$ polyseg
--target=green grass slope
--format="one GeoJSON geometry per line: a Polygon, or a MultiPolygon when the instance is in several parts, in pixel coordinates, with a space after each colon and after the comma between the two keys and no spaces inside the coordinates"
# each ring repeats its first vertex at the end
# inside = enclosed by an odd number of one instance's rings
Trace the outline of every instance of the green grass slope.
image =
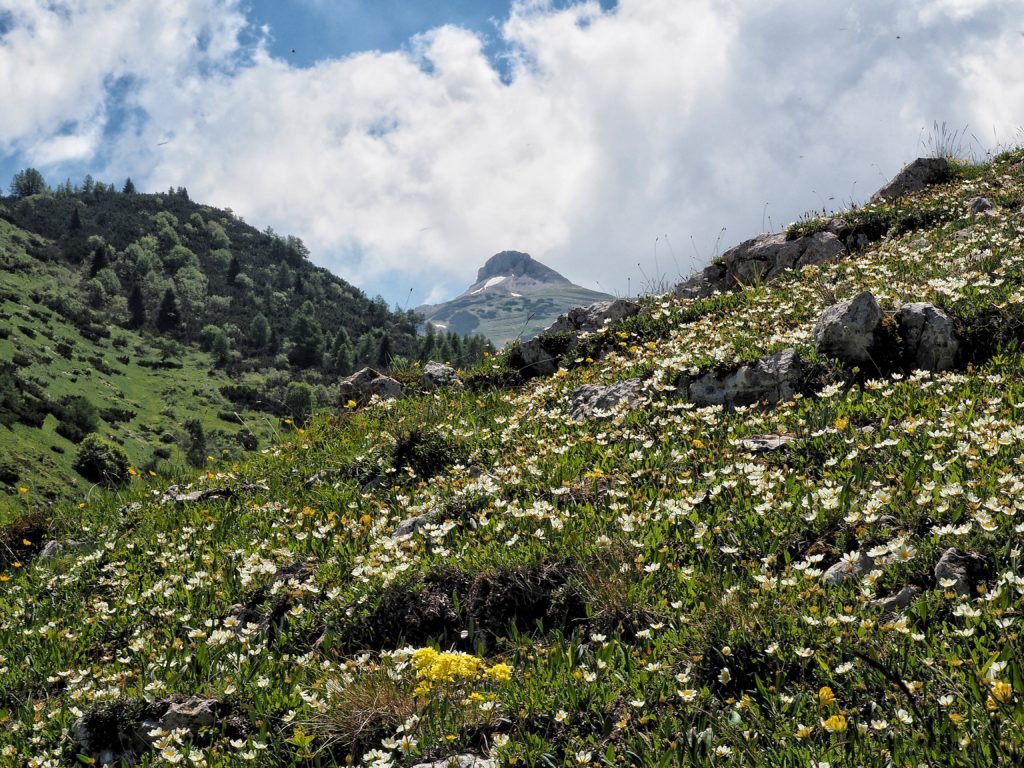
{"type": "Polygon", "coordinates": [[[1024,354],[1019,346],[1024,307],[1024,153],[1016,151],[908,199],[847,212],[862,221],[888,222],[868,246],[839,262],[788,273],[772,283],[705,300],[648,299],[639,315],[594,336],[557,375],[505,389],[486,384],[516,379],[499,358],[474,374],[466,392],[443,392],[319,416],[309,428],[239,466],[176,479],[203,492],[183,501],[142,479],[116,496],[94,496],[41,516],[27,495],[0,531],[0,747],[3,765],[74,765],[76,722],[89,727],[106,749],[122,748],[143,727],[153,747],[135,750],[141,765],[244,766],[411,765],[469,753],[517,766],[939,766],[1019,765],[1024,759],[1024,668],[1020,652],[1024,463],[1024,354]],[[888,311],[905,301],[933,301],[955,317],[970,362],[959,371],[870,376],[815,357],[809,336],[821,309],[869,288],[888,311]],[[802,395],[773,409],[694,408],[675,389],[683,376],[730,367],[793,345],[814,373],[802,395]],[[607,416],[577,423],[569,418],[570,395],[583,384],[608,384],[634,375],[644,378],[642,399],[607,416]],[[200,727],[153,728],[172,696],[209,698],[218,715],[200,727]],[[975,555],[970,593],[934,581],[933,567],[950,546],[975,555]],[[860,547],[885,565],[842,586],[823,585],[821,572],[860,547]],[[792,437],[787,450],[757,454],[743,440],[768,433],[792,437]],[[38,556],[43,539],[78,541],[50,559],[38,556]],[[968,202],[982,194],[996,205],[988,214],[972,214],[968,202]],[[916,587],[902,610],[877,602],[916,587]]]}
{"type": "MultiPolygon", "coordinates": [[[[239,438],[243,421],[264,444],[274,438],[278,423],[265,414],[238,408],[221,395],[219,389],[233,383],[226,373],[215,368],[211,356],[194,348],[164,342],[124,328],[78,327],[40,301],[40,295],[63,291],[78,281],[75,273],[59,262],[42,262],[27,252],[27,248],[45,248],[46,241],[0,219],[0,363],[5,373],[0,401],[5,417],[0,428],[0,479],[10,495],[26,494],[34,500],[85,496],[92,485],[72,469],[78,450],[77,444],[58,432],[60,404],[72,396],[86,396],[99,414],[97,433],[122,445],[136,472],[163,474],[183,466],[188,437],[181,428],[185,419],[198,418],[204,427],[210,453],[221,459],[239,458],[245,452],[239,438]]],[[[0,508],[16,506],[9,495],[0,508]]]]}

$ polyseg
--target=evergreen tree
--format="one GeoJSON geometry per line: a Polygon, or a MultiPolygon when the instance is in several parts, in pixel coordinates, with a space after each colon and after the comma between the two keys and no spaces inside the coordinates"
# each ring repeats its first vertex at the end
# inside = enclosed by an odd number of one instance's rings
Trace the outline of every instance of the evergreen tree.
{"type": "Polygon", "coordinates": [[[137,282],[132,287],[127,304],[129,315],[128,327],[134,330],[142,328],[146,320],[146,312],[144,295],[140,286],[137,282]]]}
{"type": "Polygon", "coordinates": [[[248,337],[248,344],[254,351],[261,352],[267,348],[271,335],[271,328],[269,322],[263,313],[258,313],[253,319],[250,325],[248,337]]]}
{"type": "Polygon", "coordinates": [[[203,467],[206,461],[206,443],[205,432],[201,421],[197,418],[192,418],[185,421],[183,425],[187,435],[186,450],[186,457],[190,464],[196,467],[203,467]]]}
{"type": "Polygon", "coordinates": [[[291,326],[290,336],[293,346],[288,355],[289,361],[292,365],[301,368],[315,367],[321,364],[323,356],[323,336],[321,327],[315,316],[315,309],[310,301],[305,301],[291,326]]]}
{"type": "Polygon", "coordinates": [[[232,255],[227,274],[227,285],[234,285],[237,278],[241,271],[241,266],[237,255],[232,255]]]}
{"type": "Polygon", "coordinates": [[[168,287],[165,292],[159,308],[156,320],[156,327],[159,332],[164,333],[169,333],[177,330],[180,324],[180,320],[176,297],[173,288],[168,287]]]}
{"type": "Polygon", "coordinates": [[[126,181],[122,190],[122,194],[135,194],[137,189],[129,176],[126,181]]]}
{"type": "Polygon", "coordinates": [[[82,228],[82,223],[80,215],[79,208],[76,206],[73,211],[69,228],[70,232],[74,233],[80,231],[82,228]]]}
{"type": "Polygon", "coordinates": [[[385,368],[390,366],[393,357],[392,340],[390,334],[386,333],[381,338],[377,354],[377,365],[385,368]]]}
{"type": "Polygon", "coordinates": [[[41,173],[36,168],[27,168],[15,174],[10,185],[10,191],[12,196],[20,198],[43,193],[47,191],[45,180],[41,173]]]}
{"type": "Polygon", "coordinates": [[[108,267],[109,261],[108,246],[101,244],[93,251],[92,259],[90,263],[89,272],[89,277],[95,277],[99,271],[108,267]]]}

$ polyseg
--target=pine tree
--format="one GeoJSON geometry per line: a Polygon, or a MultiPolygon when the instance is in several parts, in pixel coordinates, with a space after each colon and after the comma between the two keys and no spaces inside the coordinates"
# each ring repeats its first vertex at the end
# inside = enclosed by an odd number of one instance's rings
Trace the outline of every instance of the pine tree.
{"type": "Polygon", "coordinates": [[[124,194],[136,194],[136,188],[130,177],[128,177],[123,187],[122,192],[124,194]]]}
{"type": "Polygon", "coordinates": [[[82,223],[80,215],[79,208],[76,206],[73,211],[69,228],[72,233],[80,231],[82,228],[82,223]]]}
{"type": "Polygon", "coordinates": [[[168,333],[177,330],[180,324],[180,318],[175,294],[173,288],[167,288],[165,292],[159,308],[156,320],[156,328],[161,333],[168,333]]]}
{"type": "Polygon", "coordinates": [[[129,320],[128,327],[135,330],[139,329],[145,324],[146,314],[144,295],[139,284],[136,283],[132,288],[128,298],[128,304],[129,320]]]}

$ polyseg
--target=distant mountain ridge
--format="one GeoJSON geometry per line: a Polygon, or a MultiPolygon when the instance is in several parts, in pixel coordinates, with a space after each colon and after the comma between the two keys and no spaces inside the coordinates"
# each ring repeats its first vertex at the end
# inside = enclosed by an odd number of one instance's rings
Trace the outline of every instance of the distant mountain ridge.
{"type": "Polygon", "coordinates": [[[427,322],[444,331],[485,336],[498,347],[516,338],[529,339],[551,324],[561,314],[573,307],[610,299],[611,295],[577,286],[555,270],[523,252],[508,250],[492,255],[478,271],[476,281],[464,292],[453,300],[439,304],[421,306],[416,311],[424,316],[427,322]]]}

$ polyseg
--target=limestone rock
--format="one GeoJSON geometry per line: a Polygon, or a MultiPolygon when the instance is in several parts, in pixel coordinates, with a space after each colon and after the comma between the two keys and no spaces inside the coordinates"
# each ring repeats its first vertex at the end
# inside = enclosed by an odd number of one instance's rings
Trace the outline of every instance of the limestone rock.
{"type": "Polygon", "coordinates": [[[583,307],[573,308],[536,337],[520,344],[511,355],[510,364],[526,378],[552,374],[557,371],[565,355],[578,345],[580,334],[596,332],[607,324],[616,323],[627,317],[634,315],[639,311],[639,304],[623,299],[610,302],[599,302],[583,307]]]}
{"type": "Polygon", "coordinates": [[[760,235],[728,250],[722,256],[722,261],[732,281],[745,285],[772,280],[785,271],[837,259],[846,254],[846,248],[836,235],[827,231],[823,231],[788,241],[785,235],[780,233],[760,235]]]}
{"type": "Polygon", "coordinates": [[[728,407],[748,405],[764,401],[771,405],[790,399],[796,392],[799,384],[801,368],[799,357],[794,349],[786,349],[752,364],[744,365],[734,371],[723,374],[709,373],[692,382],[689,387],[689,399],[698,406],[721,405],[728,407]]]}
{"type": "Polygon", "coordinates": [[[903,305],[896,314],[896,318],[904,344],[906,355],[909,363],[918,369],[929,371],[945,371],[954,367],[959,346],[952,319],[940,309],[928,303],[919,302],[903,305]]]}
{"type": "Polygon", "coordinates": [[[941,556],[934,569],[936,588],[946,591],[952,591],[962,596],[969,597],[983,569],[983,563],[981,557],[974,553],[963,553],[955,548],[949,548],[941,556]]]}
{"type": "Polygon", "coordinates": [[[220,703],[215,699],[193,696],[183,700],[173,700],[169,701],[166,711],[160,716],[143,720],[140,727],[144,739],[151,742],[155,741],[155,737],[150,736],[149,732],[157,729],[169,732],[179,729],[187,731],[193,735],[197,735],[202,728],[211,726],[218,722],[217,710],[220,703]]]}
{"type": "Polygon", "coordinates": [[[424,367],[421,378],[421,382],[424,387],[429,390],[433,390],[443,388],[450,388],[458,390],[462,389],[463,385],[455,369],[450,366],[433,361],[429,361],[424,367]]]}
{"type": "Polygon", "coordinates": [[[375,394],[383,399],[395,399],[404,396],[404,388],[398,381],[371,368],[367,367],[348,377],[342,379],[339,385],[340,398],[343,403],[352,400],[359,404],[366,404],[375,394]]]}
{"type": "Polygon", "coordinates": [[[411,768],[497,768],[497,761],[470,754],[463,754],[428,763],[420,763],[416,764],[411,768]]]}
{"type": "Polygon", "coordinates": [[[611,410],[622,403],[632,403],[638,396],[642,381],[636,377],[620,381],[608,386],[592,385],[584,385],[570,395],[570,417],[576,421],[582,421],[594,417],[611,410]]]}
{"type": "Polygon", "coordinates": [[[710,297],[717,292],[723,293],[734,287],[734,282],[730,279],[728,271],[723,263],[717,262],[710,265],[700,272],[691,276],[676,286],[673,293],[680,298],[697,299],[710,297]]]}
{"type": "Polygon", "coordinates": [[[862,551],[857,558],[846,557],[828,568],[822,576],[822,582],[828,586],[837,586],[847,582],[861,579],[875,567],[874,559],[862,551]]]}
{"type": "Polygon", "coordinates": [[[978,196],[972,199],[969,204],[971,212],[976,214],[983,213],[992,209],[992,204],[987,198],[978,196]]]}
{"type": "Polygon", "coordinates": [[[757,454],[762,453],[771,453],[781,451],[786,449],[796,442],[796,438],[788,435],[768,434],[766,435],[758,435],[740,440],[739,445],[748,452],[757,454]]]}
{"type": "Polygon", "coordinates": [[[837,358],[844,363],[855,365],[870,362],[870,352],[883,317],[882,311],[873,295],[869,291],[864,291],[853,298],[827,308],[820,317],[813,331],[813,340],[815,348],[818,352],[829,357],[837,358]]]}
{"type": "Polygon", "coordinates": [[[39,561],[46,561],[64,555],[74,553],[85,553],[95,548],[88,543],[75,540],[68,540],[62,541],[52,540],[47,542],[41,551],[38,557],[39,561]]]}
{"type": "Polygon", "coordinates": [[[948,161],[944,158],[918,158],[903,168],[893,179],[874,194],[871,198],[872,202],[885,201],[890,201],[902,196],[919,191],[932,184],[941,183],[950,179],[952,175],[952,170],[948,161]]]}
{"type": "Polygon", "coordinates": [[[912,585],[905,587],[896,594],[883,598],[873,600],[872,603],[881,609],[883,616],[897,614],[909,608],[917,597],[920,591],[916,586],[912,585]]]}

